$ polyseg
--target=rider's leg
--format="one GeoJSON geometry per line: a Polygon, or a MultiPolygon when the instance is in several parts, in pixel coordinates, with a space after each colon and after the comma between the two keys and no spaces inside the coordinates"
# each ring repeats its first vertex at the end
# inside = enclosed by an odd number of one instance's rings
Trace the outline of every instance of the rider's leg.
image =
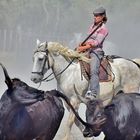
{"type": "Polygon", "coordinates": [[[99,69],[101,60],[103,57],[104,53],[103,51],[100,51],[96,52],[91,52],[90,55],[91,59],[90,66],[90,79],[89,90],[86,95],[86,98],[92,99],[96,98],[97,94],[98,96],[100,91],[99,82],[99,69]]]}

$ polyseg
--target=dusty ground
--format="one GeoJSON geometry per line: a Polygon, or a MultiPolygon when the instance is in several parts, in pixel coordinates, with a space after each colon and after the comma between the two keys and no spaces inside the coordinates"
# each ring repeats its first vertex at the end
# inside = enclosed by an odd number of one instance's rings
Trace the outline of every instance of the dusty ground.
{"type": "MultiPolygon", "coordinates": [[[[64,136],[66,126],[66,122],[68,117],[68,112],[69,111],[65,110],[65,114],[60,127],[54,140],[62,140],[64,136]]],[[[71,140],[86,140],[82,135],[82,134],[78,128],[77,128],[75,124],[74,124],[72,128],[71,135],[71,140]]],[[[85,111],[85,106],[83,105],[81,105],[79,113],[82,118],[85,119],[83,112],[85,111]]],[[[94,138],[94,140],[103,140],[104,135],[102,134],[98,137],[94,138]]],[[[93,140],[93,138],[89,139],[92,140],[93,140]]]]}

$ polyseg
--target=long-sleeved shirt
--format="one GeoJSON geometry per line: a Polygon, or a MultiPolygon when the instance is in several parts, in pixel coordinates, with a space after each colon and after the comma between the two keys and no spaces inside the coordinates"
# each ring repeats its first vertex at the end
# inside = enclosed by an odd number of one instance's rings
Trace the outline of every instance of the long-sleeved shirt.
{"type": "MultiPolygon", "coordinates": [[[[88,43],[94,46],[92,49],[95,50],[98,50],[96,51],[100,50],[98,51],[102,50],[103,47],[103,43],[108,34],[108,30],[105,25],[106,24],[102,24],[102,26],[97,29],[87,41],[87,43],[88,43]]],[[[96,26],[95,26],[92,24],[89,29],[88,35],[89,34],[96,28],[98,27],[96,26]]]]}

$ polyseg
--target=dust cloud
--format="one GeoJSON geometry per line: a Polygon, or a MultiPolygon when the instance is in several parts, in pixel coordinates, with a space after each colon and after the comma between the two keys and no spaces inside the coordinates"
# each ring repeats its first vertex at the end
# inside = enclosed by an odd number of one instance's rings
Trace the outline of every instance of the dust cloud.
{"type": "MultiPolygon", "coordinates": [[[[136,0],[132,2],[132,0],[119,0],[115,1],[109,0],[104,1],[104,0],[64,0],[38,0],[0,0],[0,58],[0,62],[4,64],[8,71],[11,78],[17,77],[24,81],[31,86],[37,87],[39,86],[30,81],[30,77],[33,63],[32,60],[33,53],[36,47],[36,39],[40,39],[42,41],[57,41],[66,45],[73,49],[81,42],[86,38],[88,28],[92,22],[93,18],[92,12],[96,7],[102,6],[106,8],[108,20],[107,24],[109,31],[109,35],[105,42],[104,47],[106,54],[113,54],[121,56],[127,58],[140,58],[140,47],[139,43],[140,31],[139,24],[140,26],[140,1],[136,0]]],[[[47,83],[42,83],[39,89],[48,90],[56,88],[56,81],[54,80],[47,83]]],[[[1,68],[0,73],[0,94],[3,94],[7,87],[4,82],[4,78],[3,73],[1,68]]]]}

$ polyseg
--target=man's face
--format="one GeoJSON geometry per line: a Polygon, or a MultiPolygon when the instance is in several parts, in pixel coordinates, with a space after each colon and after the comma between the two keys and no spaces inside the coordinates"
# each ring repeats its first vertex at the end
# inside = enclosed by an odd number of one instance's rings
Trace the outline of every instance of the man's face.
{"type": "Polygon", "coordinates": [[[103,15],[94,15],[94,21],[96,24],[102,21],[104,17],[103,15]]]}

